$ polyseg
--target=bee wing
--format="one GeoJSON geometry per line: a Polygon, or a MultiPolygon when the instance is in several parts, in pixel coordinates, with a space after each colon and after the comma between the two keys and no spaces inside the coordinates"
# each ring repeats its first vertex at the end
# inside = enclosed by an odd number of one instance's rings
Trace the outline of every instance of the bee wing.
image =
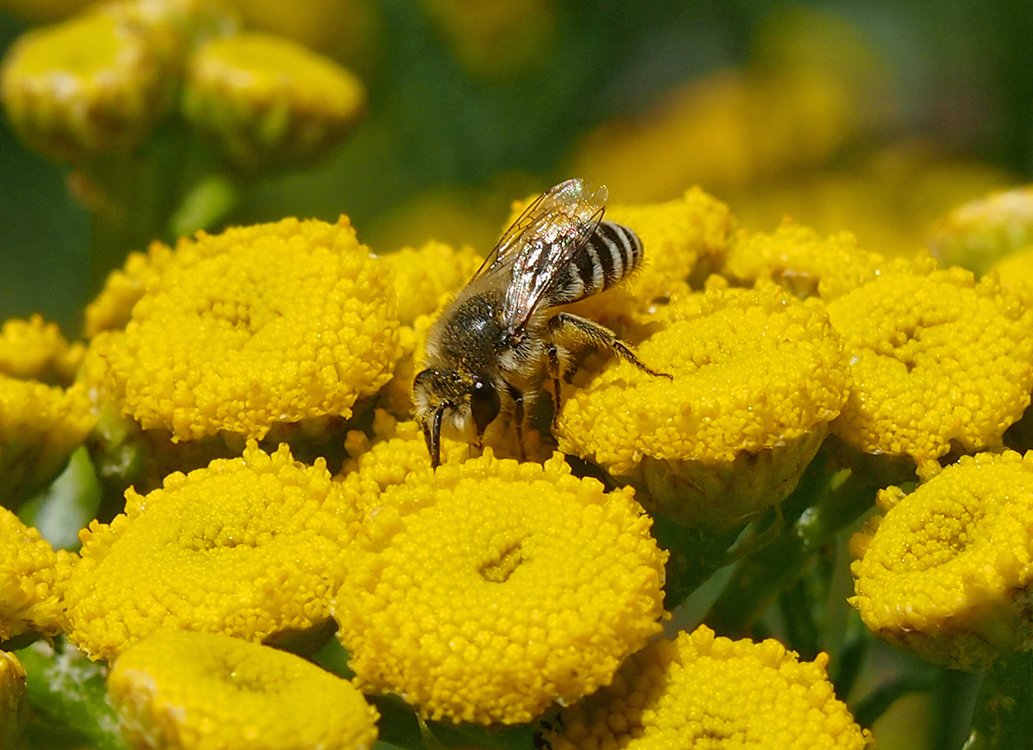
{"type": "Polygon", "coordinates": [[[595,230],[602,216],[607,196],[605,186],[589,191],[581,179],[571,179],[557,185],[534,200],[505,232],[475,276],[509,273],[502,311],[502,324],[510,331],[519,330],[537,308],[543,297],[571,261],[578,248],[585,243],[595,230]]]}

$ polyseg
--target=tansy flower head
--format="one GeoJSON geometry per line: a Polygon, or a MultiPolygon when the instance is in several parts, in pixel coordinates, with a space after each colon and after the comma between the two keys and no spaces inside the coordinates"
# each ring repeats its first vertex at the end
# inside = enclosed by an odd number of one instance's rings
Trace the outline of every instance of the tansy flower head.
{"type": "Polygon", "coordinates": [[[349,417],[357,398],[375,393],[388,380],[399,353],[393,281],[358,242],[345,216],[337,224],[289,219],[276,223],[232,229],[218,235],[199,234],[194,242],[179,244],[175,259],[148,286],[123,333],[106,339],[102,355],[107,363],[104,385],[126,412],[146,428],[164,428],[179,440],[195,440],[224,431],[261,439],[275,425],[329,417],[349,417]]]}
{"type": "Polygon", "coordinates": [[[63,336],[55,323],[45,323],[41,315],[33,315],[28,320],[12,319],[5,321],[0,329],[0,372],[15,378],[40,381],[45,383],[67,385],[71,383],[85,351],[82,344],[70,345],[63,336]]]}
{"type": "Polygon", "coordinates": [[[557,430],[560,449],[598,464],[617,477],[647,489],[648,501],[684,523],[728,527],[787,496],[816,450],[846,397],[846,367],[839,342],[817,300],[799,301],[772,284],[756,290],[709,288],[705,293],[688,296],[662,309],[658,317],[664,327],[637,347],[638,356],[652,367],[672,375],[670,379],[651,376],[626,363],[612,364],[590,381],[588,373],[579,373],[574,388],[564,392],[557,430]]]}
{"type": "Polygon", "coordinates": [[[35,528],[25,526],[12,512],[0,507],[0,643],[27,631],[35,631],[52,635],[58,632],[64,604],[63,593],[71,572],[74,555],[65,551],[55,551],[35,528]]]}
{"type": "Polygon", "coordinates": [[[1033,314],[988,278],[976,285],[970,273],[957,268],[922,276],[895,274],[881,277],[829,303],[828,313],[850,359],[852,388],[841,415],[831,429],[849,444],[864,452],[909,456],[920,466],[948,453],[955,442],[966,452],[1000,445],[1005,429],[1019,419],[1029,403],[1033,382],[1033,314]]]}
{"type": "Polygon", "coordinates": [[[25,700],[26,672],[15,654],[0,650],[0,748],[17,748],[28,706],[25,700]]]}
{"type": "Polygon", "coordinates": [[[440,306],[444,296],[454,293],[464,286],[481,266],[484,259],[469,246],[462,246],[458,250],[442,242],[431,241],[419,247],[406,247],[377,257],[378,262],[392,269],[398,298],[398,318],[404,324],[412,324],[417,317],[435,312],[440,306]]]}
{"type": "MultiPolygon", "coordinates": [[[[106,279],[102,291],[86,308],[84,330],[86,337],[92,339],[104,331],[124,328],[130,319],[133,306],[142,297],[149,282],[156,277],[176,257],[171,248],[160,242],[153,242],[145,253],[134,251],[129,253],[122,267],[111,272],[106,279]]],[[[188,244],[193,240],[181,239],[179,245],[188,244]]]]}
{"type": "Polygon", "coordinates": [[[126,493],[126,511],[108,524],[93,523],[81,536],[84,548],[67,592],[69,637],[93,658],[109,658],[161,626],[224,633],[257,642],[289,629],[301,630],[323,623],[329,615],[329,601],[341,581],[341,549],[350,542],[358,512],[340,496],[321,459],[313,468],[294,462],[286,446],[269,456],[251,444],[241,458],[216,460],[208,468],[167,477],[163,488],[142,496],[130,489],[126,493]]]}
{"type": "Polygon", "coordinates": [[[362,689],[398,693],[427,717],[489,724],[527,722],[555,701],[571,702],[609,682],[619,663],[660,630],[664,554],[649,535],[650,521],[626,489],[607,494],[596,480],[574,478],[559,455],[542,465],[495,459],[488,450],[483,457],[413,475],[402,483],[387,487],[367,515],[363,530],[348,554],[348,572],[333,607],[340,638],[350,654],[350,664],[362,689]]]}
{"type": "Polygon", "coordinates": [[[95,422],[84,387],[76,386],[66,389],[0,375],[0,504],[13,507],[31,497],[51,482],[65,466],[72,451],[83,442],[95,422]]]}
{"type": "Polygon", "coordinates": [[[605,749],[652,750],[693,747],[750,749],[779,748],[860,750],[873,745],[871,735],[854,722],[845,705],[836,698],[826,672],[828,657],[822,652],[814,662],[800,662],[796,654],[770,638],[760,643],[718,637],[703,625],[692,633],[681,633],[673,640],[659,640],[628,659],[614,678],[613,684],[560,714],[559,729],[547,731],[544,737],[554,750],[601,750],[605,749]]]}
{"type": "Polygon", "coordinates": [[[1033,308],[1033,242],[1029,246],[1011,253],[998,260],[989,268],[988,273],[993,274],[1001,286],[1020,299],[1027,308],[1033,308]]]}
{"type": "Polygon", "coordinates": [[[19,135],[34,147],[51,156],[75,161],[112,149],[128,149],[139,143],[149,132],[153,123],[168,109],[172,93],[167,62],[152,43],[146,30],[115,13],[94,10],[57,25],[29,32],[16,42],[5,60],[2,73],[2,97],[9,119],[19,135]]]}
{"type": "Polygon", "coordinates": [[[164,747],[170,750],[214,750],[218,748],[248,748],[252,750],[305,750],[318,747],[327,750],[360,750],[371,747],[376,739],[377,713],[351,684],[294,655],[220,634],[162,630],[134,645],[118,657],[108,677],[108,689],[120,722],[123,738],[132,749],[164,747]]]}
{"type": "Polygon", "coordinates": [[[800,297],[817,295],[825,299],[837,297],[878,276],[891,272],[929,273],[938,265],[931,256],[921,254],[911,258],[888,259],[879,254],[862,249],[853,234],[843,231],[825,238],[820,236],[812,229],[789,222],[785,222],[771,234],[741,231],[729,252],[723,274],[739,281],[755,282],[759,279],[771,279],[800,297]]]}
{"type": "Polygon", "coordinates": [[[1033,647],[1033,624],[1029,616],[1033,601],[1030,593],[1033,582],[1033,453],[1019,454],[1009,451],[1000,455],[984,454],[964,457],[909,494],[894,486],[880,492],[877,500],[884,513],[851,539],[856,595],[850,600],[871,630],[889,641],[906,646],[932,662],[966,670],[982,670],[999,656],[1033,647]]]}
{"type": "Polygon", "coordinates": [[[929,240],[929,245],[933,251],[945,264],[960,265],[981,274],[996,261],[1014,251],[1033,244],[1033,185],[1020,188],[992,193],[984,198],[966,203],[956,208],[940,221],[929,240]]]}
{"type": "Polygon", "coordinates": [[[194,124],[211,134],[226,153],[239,165],[250,168],[276,163],[294,163],[317,158],[349,132],[364,108],[365,91],[358,79],[332,61],[287,40],[254,31],[213,39],[196,51],[188,63],[183,100],[184,115],[194,124]]]}

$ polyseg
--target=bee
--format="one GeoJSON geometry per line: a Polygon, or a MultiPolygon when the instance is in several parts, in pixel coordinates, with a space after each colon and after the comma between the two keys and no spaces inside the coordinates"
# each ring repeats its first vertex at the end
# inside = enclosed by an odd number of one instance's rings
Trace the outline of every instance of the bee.
{"type": "Polygon", "coordinates": [[[671,377],[646,366],[626,343],[607,327],[559,308],[610,288],[625,279],[643,263],[642,242],[630,228],[602,219],[608,194],[605,187],[590,189],[581,179],[570,179],[555,186],[535,199],[504,233],[477,272],[428,331],[425,367],[414,379],[413,396],[416,418],[422,428],[433,467],[440,464],[440,440],[443,432],[481,447],[485,429],[502,414],[514,425],[522,458],[525,415],[549,378],[552,382],[554,415],[559,414],[560,380],[564,374],[571,346],[600,349],[627,361],[652,376],[671,377]]]}

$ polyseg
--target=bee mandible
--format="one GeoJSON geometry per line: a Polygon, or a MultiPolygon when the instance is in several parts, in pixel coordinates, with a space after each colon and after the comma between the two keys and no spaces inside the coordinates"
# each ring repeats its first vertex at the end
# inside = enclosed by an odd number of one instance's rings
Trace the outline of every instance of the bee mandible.
{"type": "Polygon", "coordinates": [[[487,427],[502,414],[513,422],[522,458],[525,417],[548,376],[553,388],[554,419],[560,408],[560,385],[572,347],[591,347],[611,353],[653,376],[671,377],[646,366],[626,343],[607,327],[560,308],[619,284],[642,264],[642,242],[630,228],[602,219],[608,194],[605,187],[589,188],[579,178],[559,183],[535,199],[509,227],[474,276],[447,307],[427,334],[425,368],[415,378],[413,390],[415,413],[423,431],[433,467],[439,465],[442,432],[480,446],[487,427]]]}

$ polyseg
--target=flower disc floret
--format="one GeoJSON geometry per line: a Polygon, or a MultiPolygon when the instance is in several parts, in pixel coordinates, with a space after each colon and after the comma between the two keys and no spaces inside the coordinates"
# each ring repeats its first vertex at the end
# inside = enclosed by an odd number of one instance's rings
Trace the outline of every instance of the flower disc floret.
{"type": "Polygon", "coordinates": [[[690,633],[681,633],[673,640],[659,640],[631,657],[620,669],[612,684],[560,714],[559,729],[544,733],[553,750],[663,750],[694,747],[741,749],[783,748],[805,750],[828,748],[860,750],[873,745],[870,733],[857,725],[842,702],[837,700],[826,672],[828,657],[823,652],[813,662],[799,661],[797,655],[771,639],[759,643],[718,637],[705,625],[690,633]]]}
{"type": "Polygon", "coordinates": [[[126,493],[126,511],[108,524],[94,522],[82,534],[82,557],[67,588],[69,638],[93,658],[109,658],[160,627],[224,633],[257,642],[288,630],[303,630],[324,623],[329,615],[330,598],[340,585],[342,551],[352,537],[358,510],[338,494],[322,459],[311,467],[295,462],[284,445],[270,456],[251,444],[241,458],[214,460],[207,468],[167,477],[163,488],[142,496],[130,489],[126,493]]]}
{"type": "Polygon", "coordinates": [[[840,344],[817,300],[800,301],[772,285],[756,290],[731,290],[714,287],[665,307],[658,319],[663,328],[636,347],[638,356],[652,368],[670,374],[670,378],[651,376],[626,363],[613,364],[586,383],[587,374],[575,379],[576,388],[565,391],[557,428],[560,449],[592,461],[623,480],[648,488],[651,499],[685,522],[722,526],[736,522],[762,507],[779,502],[792,489],[846,398],[846,368],[840,344]]]}
{"type": "Polygon", "coordinates": [[[120,720],[123,737],[131,748],[167,748],[171,750],[210,750],[245,747],[254,750],[306,750],[313,747],[328,750],[361,750],[375,743],[377,713],[351,684],[292,654],[219,634],[164,630],[150,636],[118,656],[107,681],[111,699],[120,720]]]}
{"type": "Polygon", "coordinates": [[[349,652],[358,683],[364,690],[398,693],[427,717],[489,724],[527,722],[554,702],[569,703],[609,682],[621,661],[660,630],[664,554],[649,534],[651,522],[626,489],[606,494],[598,481],[573,477],[559,455],[542,465],[495,459],[489,452],[482,457],[417,475],[384,491],[348,556],[347,577],[334,602],[339,637],[349,652]]]}
{"type": "Polygon", "coordinates": [[[851,601],[868,627],[885,639],[910,648],[928,660],[960,669],[979,670],[1012,651],[1033,648],[1033,626],[1029,617],[1033,601],[1033,452],[1023,455],[1009,451],[1001,455],[985,454],[964,457],[909,494],[894,486],[880,492],[878,502],[884,512],[853,538],[855,594],[851,601]]]}
{"type": "Polygon", "coordinates": [[[349,417],[356,399],[375,393],[388,380],[399,353],[393,284],[390,275],[372,260],[366,248],[359,244],[346,217],[335,224],[291,219],[229,230],[219,235],[199,234],[196,241],[179,245],[176,260],[154,279],[133,309],[132,318],[121,335],[110,340],[105,352],[108,368],[107,382],[125,410],[145,428],[165,428],[177,439],[194,440],[224,431],[261,439],[273,425],[329,416],[349,417]]]}
{"type": "Polygon", "coordinates": [[[64,590],[71,573],[74,555],[65,551],[56,551],[40,534],[36,528],[26,526],[9,510],[0,507],[0,643],[27,631],[37,631],[51,636],[59,631],[64,605],[64,590]]]}
{"type": "Polygon", "coordinates": [[[955,268],[927,276],[885,275],[829,303],[828,314],[849,355],[852,385],[849,398],[832,430],[850,445],[865,452],[909,456],[919,465],[947,454],[954,442],[967,452],[1001,445],[1004,431],[1024,414],[1033,387],[1033,313],[989,278],[977,284],[969,273],[955,268]]]}

